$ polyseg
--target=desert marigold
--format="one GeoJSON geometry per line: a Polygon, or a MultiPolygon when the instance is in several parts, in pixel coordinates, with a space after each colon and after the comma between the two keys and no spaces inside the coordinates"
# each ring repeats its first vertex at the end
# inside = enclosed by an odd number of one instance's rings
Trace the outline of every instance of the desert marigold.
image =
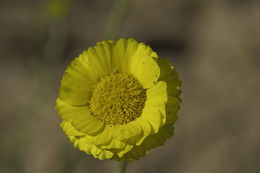
{"type": "Polygon", "coordinates": [[[115,42],[110,40],[99,42],[94,46],[83,52],[78,58],[74,59],[66,70],[61,82],[59,96],[56,102],[56,108],[62,119],[61,127],[75,147],[101,160],[106,159],[110,159],[128,161],[136,160],[145,155],[153,148],[163,145],[166,140],[173,135],[173,125],[177,119],[177,113],[179,109],[180,101],[180,81],[178,75],[167,59],[158,58],[157,54],[147,45],[143,43],[139,43],[133,39],[126,39],[122,38],[115,42]]]}

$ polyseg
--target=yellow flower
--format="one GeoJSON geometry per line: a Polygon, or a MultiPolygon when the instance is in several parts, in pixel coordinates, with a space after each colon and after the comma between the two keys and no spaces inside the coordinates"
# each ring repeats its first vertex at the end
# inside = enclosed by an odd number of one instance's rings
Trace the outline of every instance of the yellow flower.
{"type": "Polygon", "coordinates": [[[110,159],[128,161],[136,160],[148,153],[153,148],[163,145],[166,140],[173,135],[173,125],[177,119],[177,113],[179,109],[180,99],[180,87],[181,83],[176,72],[167,59],[158,58],[157,54],[148,46],[143,43],[138,43],[133,39],[120,39],[116,42],[111,40],[99,42],[94,46],[85,51],[69,65],[61,81],[60,91],[56,107],[57,110],[62,119],[61,127],[75,147],[101,160],[106,159],[110,159]]]}

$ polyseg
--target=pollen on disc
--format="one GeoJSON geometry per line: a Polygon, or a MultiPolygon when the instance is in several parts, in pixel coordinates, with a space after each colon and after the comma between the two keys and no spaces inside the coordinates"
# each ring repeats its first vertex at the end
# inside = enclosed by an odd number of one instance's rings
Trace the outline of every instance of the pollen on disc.
{"type": "Polygon", "coordinates": [[[93,115],[107,124],[115,125],[118,124],[125,124],[138,118],[142,113],[146,99],[146,91],[143,87],[140,82],[131,75],[124,73],[115,73],[117,74],[112,74],[102,78],[96,86],[94,90],[90,99],[90,108],[93,115]]]}

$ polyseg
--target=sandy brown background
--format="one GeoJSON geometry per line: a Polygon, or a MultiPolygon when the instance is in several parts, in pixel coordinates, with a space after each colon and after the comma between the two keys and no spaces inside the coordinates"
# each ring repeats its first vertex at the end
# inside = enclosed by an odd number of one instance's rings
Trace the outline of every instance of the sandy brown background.
{"type": "MultiPolygon", "coordinates": [[[[118,37],[133,37],[138,41],[143,41],[149,44],[162,57],[170,59],[179,73],[183,82],[182,87],[182,103],[174,137],[168,140],[164,146],[153,150],[144,158],[129,164],[127,173],[141,173],[145,172],[154,173],[260,173],[260,114],[260,1],[254,0],[130,0],[127,9],[118,37]]],[[[58,86],[64,70],[71,60],[81,52],[104,38],[104,34],[114,1],[90,0],[79,0],[70,2],[70,12],[64,23],[51,22],[46,18],[42,9],[46,2],[42,0],[0,0],[0,7],[0,164],[0,173],[79,173],[114,172],[116,161],[100,161],[75,149],[64,134],[59,126],[61,120],[54,108],[56,98],[58,94],[58,86]],[[57,28],[58,35],[64,38],[63,42],[56,41],[56,45],[65,44],[57,58],[43,55],[49,40],[50,25],[57,28]],[[61,31],[66,33],[60,35],[61,31]]]]}

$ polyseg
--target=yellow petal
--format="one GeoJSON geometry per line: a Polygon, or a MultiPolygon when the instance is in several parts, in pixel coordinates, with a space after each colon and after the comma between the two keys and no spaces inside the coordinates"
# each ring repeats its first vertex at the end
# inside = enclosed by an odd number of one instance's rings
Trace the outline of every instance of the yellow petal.
{"type": "Polygon", "coordinates": [[[150,124],[145,120],[141,118],[137,118],[136,120],[123,125],[119,125],[113,126],[111,127],[107,125],[104,131],[100,134],[90,139],[88,139],[88,143],[91,143],[101,148],[101,149],[112,150],[120,156],[129,151],[132,147],[129,146],[136,145],[136,144],[140,145],[145,138],[147,136],[152,132],[152,128],[150,124]]]}
{"type": "Polygon", "coordinates": [[[114,138],[128,145],[140,145],[147,136],[152,134],[154,133],[153,129],[151,125],[148,121],[141,117],[140,117],[135,120],[123,125],[119,125],[114,127],[113,130],[114,130],[113,135],[114,133],[114,138]]]}
{"type": "Polygon", "coordinates": [[[176,98],[171,96],[168,96],[168,101],[166,105],[167,115],[166,123],[168,124],[172,124],[178,119],[177,114],[178,111],[180,107],[180,105],[179,107],[180,103],[179,99],[176,98]]]}
{"type": "Polygon", "coordinates": [[[175,71],[173,66],[171,66],[171,64],[168,59],[163,59],[159,58],[158,61],[158,65],[160,66],[161,72],[159,80],[162,80],[167,82],[167,91],[168,95],[175,97],[179,97],[179,96],[181,92],[180,88],[181,82],[179,79],[179,76],[177,72],[175,71]]]}
{"type": "Polygon", "coordinates": [[[137,160],[141,157],[143,157],[147,154],[148,154],[150,150],[142,146],[133,146],[131,150],[123,155],[122,155],[117,159],[118,158],[114,158],[121,161],[121,160],[129,162],[134,161],[132,160],[137,160]]]}
{"type": "Polygon", "coordinates": [[[110,129],[112,128],[110,126],[106,125],[104,130],[102,132],[95,136],[87,135],[84,136],[84,142],[88,144],[89,145],[94,145],[100,148],[101,149],[112,150],[116,152],[118,152],[122,150],[125,146],[126,144],[120,141],[115,138],[114,137],[114,131],[110,129]]]}
{"type": "Polygon", "coordinates": [[[122,39],[124,38],[120,39],[115,43],[115,46],[113,50],[113,62],[115,65],[115,66],[119,72],[124,72],[129,73],[129,60],[133,55],[136,52],[138,43],[133,39],[132,38],[126,39],[122,39]]]}
{"type": "Polygon", "coordinates": [[[59,98],[56,101],[56,105],[55,107],[58,113],[61,117],[63,120],[71,122],[74,118],[78,116],[78,114],[82,113],[86,108],[87,110],[86,106],[73,106],[67,103],[66,103],[59,98]]]}
{"type": "Polygon", "coordinates": [[[106,41],[98,42],[96,46],[95,47],[97,52],[99,52],[99,56],[103,56],[106,58],[104,58],[106,62],[105,62],[107,70],[106,69],[107,73],[115,72],[116,68],[113,62],[114,61],[113,58],[113,51],[115,43],[114,41],[110,40],[106,41]]]}
{"type": "Polygon", "coordinates": [[[162,126],[159,130],[158,133],[150,136],[145,139],[143,143],[140,147],[143,147],[144,149],[145,150],[157,147],[163,145],[167,139],[173,135],[173,130],[175,129],[171,126],[173,125],[166,125],[162,126]]]}
{"type": "MultiPolygon", "coordinates": [[[[80,138],[79,141],[79,146],[78,146],[80,150],[86,152],[87,154],[91,154],[91,152],[90,151],[93,146],[93,145],[87,143],[86,140],[87,142],[86,138],[80,138]]],[[[96,152],[95,155],[99,154],[101,151],[102,150],[98,151],[97,150],[97,154],[96,152]]]]}
{"type": "MultiPolygon", "coordinates": [[[[167,139],[173,135],[173,132],[174,128],[170,125],[165,125],[160,128],[157,134],[151,135],[150,135],[146,138],[140,146],[135,146],[128,152],[121,156],[118,160],[131,161],[138,159],[141,157],[142,157],[149,153],[152,148],[155,148],[160,146],[164,144],[167,139]]],[[[115,159],[117,159],[116,157],[115,159]]]]}
{"type": "Polygon", "coordinates": [[[57,99],[57,103],[56,108],[59,114],[62,118],[63,120],[71,122],[72,125],[79,131],[90,135],[94,135],[102,131],[104,127],[104,123],[91,114],[88,106],[73,106],[68,104],[64,102],[60,99],[57,99]]]}
{"type": "Polygon", "coordinates": [[[114,153],[108,150],[105,150],[98,147],[92,144],[89,144],[87,138],[81,138],[79,141],[79,149],[82,151],[86,152],[87,154],[91,154],[96,158],[101,159],[99,160],[109,159],[113,157],[114,153]]]}
{"type": "Polygon", "coordinates": [[[158,79],[160,75],[160,69],[157,63],[152,56],[150,51],[146,51],[151,49],[146,48],[149,47],[145,45],[141,43],[140,43],[137,48],[136,52],[133,55],[129,61],[129,64],[130,72],[133,76],[137,78],[138,81],[142,84],[145,89],[150,88],[156,84],[158,79]]]}
{"type": "Polygon", "coordinates": [[[116,153],[120,151],[124,148],[125,148],[125,146],[126,144],[121,141],[120,141],[116,139],[112,139],[108,144],[104,145],[98,145],[99,147],[103,149],[112,150],[116,153]]]}
{"type": "Polygon", "coordinates": [[[149,122],[141,117],[138,118],[138,123],[140,124],[142,128],[143,134],[142,138],[141,138],[137,141],[135,145],[139,146],[143,142],[146,137],[152,134],[154,134],[153,128],[149,122]]]}
{"type": "Polygon", "coordinates": [[[86,51],[83,52],[83,57],[87,60],[85,64],[83,65],[87,66],[85,67],[91,70],[91,73],[94,73],[99,78],[111,73],[115,71],[114,67],[112,63],[112,59],[113,49],[114,43],[109,41],[104,41],[96,44],[93,48],[91,47],[86,51]]]}
{"type": "Polygon", "coordinates": [[[85,107],[85,109],[78,113],[73,120],[72,123],[73,126],[80,131],[89,135],[96,135],[103,131],[105,126],[105,125],[102,121],[98,119],[90,113],[90,112],[88,108],[89,107],[85,107]]]}
{"type": "Polygon", "coordinates": [[[145,119],[151,124],[153,128],[155,133],[157,133],[160,127],[165,123],[166,119],[165,105],[167,101],[166,83],[162,81],[161,81],[153,87],[147,90],[147,99],[141,117],[145,119]]]}
{"type": "Polygon", "coordinates": [[[72,126],[71,123],[64,121],[62,121],[62,123],[60,125],[63,130],[67,136],[84,136],[85,134],[79,131],[72,126]]]}
{"type": "Polygon", "coordinates": [[[93,144],[89,150],[90,153],[96,158],[102,153],[102,149],[99,148],[94,145],[93,144]]]}
{"type": "Polygon", "coordinates": [[[142,139],[143,134],[143,130],[142,129],[141,124],[138,123],[138,120],[135,120],[128,123],[121,125],[117,125],[113,126],[113,130],[112,133],[114,133],[114,137],[119,140],[127,144],[131,144],[132,145],[136,143],[141,137],[142,139]]]}
{"type": "Polygon", "coordinates": [[[102,151],[98,156],[97,158],[101,160],[108,159],[112,158],[114,154],[114,153],[108,150],[102,150],[102,151]]]}
{"type": "Polygon", "coordinates": [[[110,126],[109,125],[105,125],[105,129],[92,140],[94,140],[94,144],[98,146],[107,145],[110,143],[113,137],[113,134],[110,126]]]}
{"type": "Polygon", "coordinates": [[[113,62],[120,73],[121,72],[125,72],[131,74],[138,79],[138,80],[144,87],[145,88],[149,88],[153,86],[157,81],[160,75],[160,70],[155,60],[156,59],[158,58],[157,54],[148,46],[143,43],[139,43],[135,40],[131,38],[129,39],[119,39],[115,44],[114,50],[113,53],[113,62]]]}
{"type": "Polygon", "coordinates": [[[87,103],[93,89],[93,85],[97,82],[97,76],[94,77],[88,74],[82,62],[81,63],[82,56],[79,57],[72,61],[72,62],[65,72],[65,73],[61,81],[61,84],[59,89],[60,93],[59,92],[59,97],[66,102],[73,105],[82,105],[87,103]]]}
{"type": "Polygon", "coordinates": [[[115,71],[115,68],[112,62],[113,47],[114,43],[110,41],[105,41],[97,43],[92,49],[92,47],[82,53],[79,57],[72,61],[68,68],[66,69],[65,73],[61,82],[60,91],[60,98],[70,104],[75,105],[82,105],[87,103],[88,101],[94,86],[98,81],[102,77],[115,71]]]}
{"type": "Polygon", "coordinates": [[[123,157],[124,155],[130,151],[131,151],[134,146],[132,145],[125,145],[125,146],[121,151],[117,153],[117,156],[119,156],[119,158],[123,157]]]}

